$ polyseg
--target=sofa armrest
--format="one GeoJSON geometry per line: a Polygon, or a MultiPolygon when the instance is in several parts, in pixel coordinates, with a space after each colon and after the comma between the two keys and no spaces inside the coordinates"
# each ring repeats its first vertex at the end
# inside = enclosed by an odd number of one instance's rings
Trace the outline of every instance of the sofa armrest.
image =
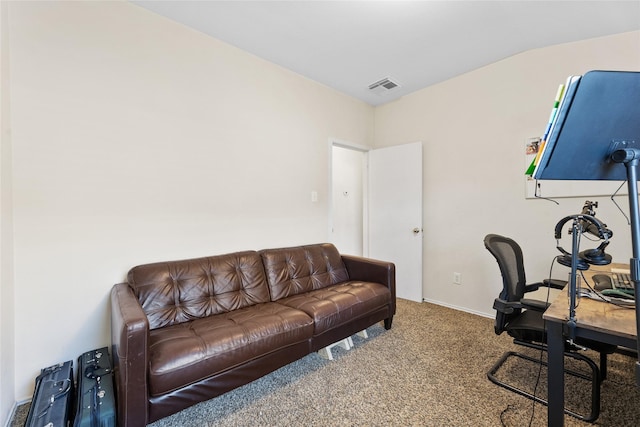
{"type": "Polygon", "coordinates": [[[147,424],[148,416],[148,407],[147,370],[148,358],[147,349],[149,330],[148,320],[133,291],[127,283],[115,284],[111,291],[111,324],[112,348],[117,398],[118,425],[122,427],[141,426],[147,424]]]}
{"type": "Polygon", "coordinates": [[[356,280],[380,283],[388,287],[391,293],[391,315],[395,315],[396,309],[395,271],[395,264],[389,262],[356,256],[348,255],[341,255],[344,264],[348,272],[350,280],[356,280]]]}

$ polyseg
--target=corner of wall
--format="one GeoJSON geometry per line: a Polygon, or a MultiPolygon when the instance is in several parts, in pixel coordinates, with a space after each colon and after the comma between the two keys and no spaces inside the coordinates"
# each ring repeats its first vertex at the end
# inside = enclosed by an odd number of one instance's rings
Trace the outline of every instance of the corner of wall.
{"type": "Polygon", "coordinates": [[[9,53],[8,6],[7,2],[0,2],[0,424],[8,424],[15,407],[15,347],[14,312],[13,251],[12,236],[13,232],[12,209],[12,177],[10,113],[9,74],[9,53]]]}

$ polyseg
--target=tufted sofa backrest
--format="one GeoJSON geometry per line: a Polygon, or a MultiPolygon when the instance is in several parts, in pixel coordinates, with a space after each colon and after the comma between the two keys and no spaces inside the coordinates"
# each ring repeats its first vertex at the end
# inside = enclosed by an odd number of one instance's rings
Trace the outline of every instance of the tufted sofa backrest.
{"type": "Polygon", "coordinates": [[[260,303],[268,302],[270,298],[261,257],[257,251],[244,251],[230,254],[178,261],[164,262],[136,266],[128,272],[128,283],[133,289],[149,321],[150,328],[154,329],[233,310],[260,303]]]}
{"type": "Polygon", "coordinates": [[[326,287],[348,280],[349,276],[338,250],[330,243],[296,247],[275,249],[268,249],[260,251],[265,269],[272,300],[275,301],[290,296],[326,287]]]}

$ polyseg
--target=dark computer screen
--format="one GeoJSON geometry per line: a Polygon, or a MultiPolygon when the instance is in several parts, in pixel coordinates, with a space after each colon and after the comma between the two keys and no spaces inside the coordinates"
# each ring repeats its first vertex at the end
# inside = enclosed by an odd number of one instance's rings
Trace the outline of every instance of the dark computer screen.
{"type": "Polygon", "coordinates": [[[571,87],[567,87],[565,97],[559,109],[555,124],[547,139],[546,144],[533,178],[543,180],[626,180],[626,170],[624,165],[610,161],[611,152],[621,148],[640,148],[640,72],[614,71],[590,71],[576,80],[571,87]]]}

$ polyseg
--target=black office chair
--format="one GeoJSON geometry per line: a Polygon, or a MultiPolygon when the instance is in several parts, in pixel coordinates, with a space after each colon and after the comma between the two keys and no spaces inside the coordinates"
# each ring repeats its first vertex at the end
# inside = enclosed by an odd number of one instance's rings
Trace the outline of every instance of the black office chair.
{"type": "MultiPolygon", "coordinates": [[[[544,320],[542,315],[547,306],[538,302],[533,302],[525,298],[526,293],[545,285],[541,283],[526,285],[523,256],[520,246],[513,239],[490,233],[484,240],[485,246],[495,258],[499,266],[503,281],[503,288],[493,307],[496,311],[495,332],[498,336],[506,331],[513,338],[515,344],[545,351],[547,339],[544,320]]],[[[585,421],[592,422],[598,418],[600,410],[600,384],[606,375],[607,354],[611,354],[616,350],[615,346],[577,338],[574,345],[567,342],[564,355],[584,362],[591,368],[591,376],[566,369],[567,374],[591,381],[592,387],[591,413],[587,417],[565,408],[566,413],[585,421]],[[587,347],[600,353],[600,368],[589,358],[577,352],[582,349],[578,346],[587,347]]],[[[507,351],[490,370],[487,375],[490,380],[500,386],[543,404],[548,405],[547,401],[541,398],[498,379],[495,374],[511,356],[539,364],[541,359],[513,351],[507,351]]],[[[556,287],[562,283],[547,283],[547,285],[556,287]]]]}

